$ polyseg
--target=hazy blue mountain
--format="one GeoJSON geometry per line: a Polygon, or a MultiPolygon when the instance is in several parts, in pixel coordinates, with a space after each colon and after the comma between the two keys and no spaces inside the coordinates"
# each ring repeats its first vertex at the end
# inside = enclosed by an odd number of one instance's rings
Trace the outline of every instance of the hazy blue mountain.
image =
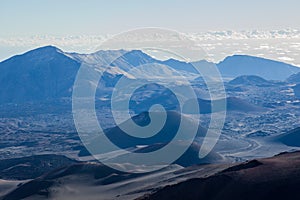
{"type": "Polygon", "coordinates": [[[170,90],[158,84],[148,84],[141,87],[132,95],[130,103],[130,108],[137,114],[147,111],[148,111],[151,106],[155,104],[159,104],[163,106],[167,110],[178,110],[179,104],[178,100],[175,94],[170,90]],[[150,93],[149,91],[153,92],[153,94],[148,94],[150,93]]]}
{"type": "MultiPolygon", "coordinates": [[[[163,64],[165,62],[156,60],[139,50],[133,50],[128,52],[124,50],[106,51],[100,51],[90,55],[71,53],[66,53],[55,47],[51,46],[47,46],[32,50],[24,54],[15,56],[0,63],[0,68],[1,72],[0,77],[0,83],[1,87],[0,92],[0,103],[19,103],[31,101],[42,101],[52,99],[59,99],[65,97],[71,97],[73,84],[78,70],[81,64],[85,62],[95,62],[100,65],[95,68],[91,67],[91,73],[96,74],[98,73],[96,68],[99,67],[107,67],[103,74],[102,81],[100,86],[107,87],[113,87],[116,82],[123,76],[128,76],[128,78],[135,78],[125,73],[133,67],[140,65],[151,63],[163,64]]],[[[169,64],[175,68],[176,68],[176,64],[169,64]]],[[[151,67],[148,73],[151,77],[151,67]]]]}
{"type": "Polygon", "coordinates": [[[258,76],[252,75],[242,75],[244,76],[240,76],[228,82],[229,84],[234,85],[244,85],[259,86],[264,87],[273,85],[273,83],[262,78],[258,76]]]}
{"type": "Polygon", "coordinates": [[[185,71],[193,73],[198,73],[197,71],[191,63],[190,63],[179,61],[175,59],[169,59],[165,61],[162,61],[161,63],[171,67],[172,68],[176,70],[185,71]]]}
{"type": "MultiPolygon", "coordinates": [[[[152,63],[153,65],[143,72],[145,77],[150,77],[161,73],[170,73],[170,71],[166,72],[162,72],[156,69],[156,64],[164,64],[176,70],[180,70],[184,75],[193,74],[197,76],[196,72],[191,63],[182,62],[172,59],[161,61],[155,59],[139,50],[126,51],[124,50],[117,50],[101,51],[91,54],[66,53],[55,47],[51,46],[47,46],[32,50],[24,54],[15,56],[0,63],[0,68],[1,72],[0,77],[0,103],[20,103],[34,101],[42,101],[67,97],[71,97],[73,85],[78,69],[82,63],[97,62],[97,67],[91,67],[91,74],[97,75],[97,68],[106,67],[102,79],[99,86],[101,91],[105,91],[106,88],[112,87],[120,78],[124,76],[130,79],[135,79],[132,75],[125,73],[130,69],[139,65],[152,63]]],[[[299,68],[283,63],[256,57],[246,56],[231,56],[222,61],[218,66],[223,75],[233,77],[241,75],[256,75],[268,79],[285,79],[292,74],[299,71],[299,68]]],[[[235,84],[242,82],[246,84],[253,84],[258,82],[262,84],[269,84],[264,80],[251,76],[237,79],[230,83],[235,84]]],[[[213,64],[206,61],[193,62],[194,65],[204,68],[209,65],[213,64]]],[[[162,74],[162,77],[167,76],[162,74]]]]}
{"type": "Polygon", "coordinates": [[[232,77],[234,78],[238,76],[245,75],[256,75],[268,80],[285,80],[290,76],[295,73],[300,72],[300,68],[292,65],[281,62],[271,60],[252,56],[242,55],[233,55],[235,56],[230,56],[226,58],[217,65],[222,75],[226,77],[232,77]]]}
{"type": "Polygon", "coordinates": [[[300,72],[295,74],[294,74],[289,77],[288,76],[287,82],[292,83],[300,83],[300,72]]]}
{"type": "MultiPolygon", "coordinates": [[[[65,53],[56,47],[48,46],[32,50],[24,54],[15,56],[0,63],[0,68],[1,72],[0,77],[0,83],[1,87],[0,92],[0,103],[20,103],[32,101],[42,101],[67,97],[71,97],[75,78],[78,70],[82,62],[93,60],[93,56],[73,53],[65,53]]],[[[125,54],[114,61],[111,65],[104,73],[102,79],[104,87],[111,87],[126,73],[122,69],[128,70],[128,68],[142,64],[155,61],[154,59],[140,51],[133,51],[125,53],[123,49],[119,51],[108,51],[104,53],[103,51],[95,53],[94,58],[101,64],[106,64],[105,61],[110,60],[107,56],[109,55],[114,56],[125,54]]],[[[96,69],[91,68],[91,73],[97,73],[96,69]]]]}
{"type": "Polygon", "coordinates": [[[60,50],[52,46],[48,46],[40,48],[28,52],[22,55],[15,56],[0,63],[0,83],[1,87],[0,92],[0,103],[17,103],[27,101],[43,100],[56,98],[69,97],[72,92],[72,88],[75,77],[80,65],[78,62],[68,57],[60,50]]]}
{"type": "MultiPolygon", "coordinates": [[[[109,59],[113,61],[110,63],[105,63],[108,64],[111,66],[115,66],[123,70],[127,71],[134,67],[145,64],[152,63],[158,63],[159,61],[153,58],[139,50],[135,50],[129,51],[122,50],[118,51],[118,50],[116,51],[120,53],[120,56],[115,56],[109,59]]],[[[103,57],[101,54],[103,54],[103,51],[100,51],[100,56],[103,57]]],[[[96,53],[99,57],[99,52],[97,53],[96,51],[96,53]]],[[[106,57],[109,56],[106,52],[106,57]]]]}

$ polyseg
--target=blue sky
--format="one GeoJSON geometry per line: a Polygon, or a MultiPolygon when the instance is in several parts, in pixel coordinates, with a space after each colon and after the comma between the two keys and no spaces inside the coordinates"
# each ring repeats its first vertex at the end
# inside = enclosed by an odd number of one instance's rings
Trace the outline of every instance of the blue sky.
{"type": "Polygon", "coordinates": [[[184,32],[196,32],[208,30],[239,30],[260,29],[258,30],[292,28],[300,29],[300,4],[298,0],[220,0],[150,0],[146,1],[142,0],[88,0],[84,1],[58,0],[28,0],[24,1],[12,0],[5,0],[0,2],[1,8],[0,13],[1,37],[15,36],[42,35],[64,35],[97,34],[116,33],[134,28],[149,26],[169,28],[184,32]]]}

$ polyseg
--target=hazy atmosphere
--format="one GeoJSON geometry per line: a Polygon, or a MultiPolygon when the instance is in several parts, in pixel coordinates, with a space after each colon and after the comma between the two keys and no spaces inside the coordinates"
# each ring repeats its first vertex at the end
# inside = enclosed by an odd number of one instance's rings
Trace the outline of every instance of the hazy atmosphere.
{"type": "Polygon", "coordinates": [[[90,0],[81,2],[50,0],[41,1],[35,0],[29,0],[23,6],[18,5],[19,1],[14,0],[10,1],[1,1],[0,24],[3,28],[0,34],[0,61],[13,55],[22,53],[30,49],[51,44],[59,47],[66,51],[74,51],[84,53],[90,53],[96,51],[99,44],[115,34],[129,30],[144,27],[158,27],[171,29],[188,34],[200,44],[211,56],[210,60],[218,62],[229,55],[238,54],[247,54],[259,56],[300,65],[299,55],[300,43],[300,14],[298,10],[300,3],[296,0],[282,0],[276,1],[266,0],[240,1],[236,0],[222,1],[213,0],[209,1],[196,0],[186,1],[175,0],[157,1],[140,1],[136,0],[122,1],[103,1],[90,0]]]}
{"type": "Polygon", "coordinates": [[[60,0],[2,0],[0,6],[0,200],[203,200],[298,200],[300,187],[300,0],[223,0],[90,0],[82,1],[60,0]]]}

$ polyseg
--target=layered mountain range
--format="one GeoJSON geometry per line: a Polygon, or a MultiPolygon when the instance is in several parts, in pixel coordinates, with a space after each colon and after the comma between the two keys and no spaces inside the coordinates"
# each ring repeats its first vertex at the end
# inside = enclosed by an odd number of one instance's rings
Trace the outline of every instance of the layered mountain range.
{"type": "MultiPolygon", "coordinates": [[[[205,61],[188,63],[172,59],[164,61],[157,60],[139,50],[125,51],[126,50],[104,51],[100,51],[89,55],[73,53],[67,53],[53,46],[47,46],[32,50],[24,54],[12,57],[0,63],[0,83],[1,87],[0,92],[0,103],[19,103],[52,99],[57,99],[71,96],[76,75],[81,65],[85,63],[97,63],[91,69],[93,73],[99,74],[99,70],[103,72],[102,81],[104,87],[112,87],[121,77],[125,76],[130,79],[136,78],[127,71],[140,65],[151,64],[147,71],[143,71],[143,77],[149,77],[160,74],[162,78],[171,75],[163,73],[175,73],[170,71],[157,71],[156,65],[164,65],[178,72],[189,79],[200,76],[193,66],[196,65],[203,67],[209,63],[205,61]]],[[[216,65],[224,77],[236,78],[241,75],[255,75],[270,80],[284,80],[293,81],[295,74],[300,72],[300,68],[284,63],[257,57],[242,55],[231,56],[216,65]]],[[[101,87],[101,83],[97,86],[101,87]]]]}
{"type": "MultiPolygon", "coordinates": [[[[300,68],[288,64],[257,57],[242,55],[230,56],[220,63],[211,63],[204,60],[188,63],[174,59],[158,60],[138,50],[115,50],[101,51],[90,54],[67,53],[53,46],[45,46],[14,57],[0,63],[0,157],[0,195],[2,199],[140,199],[193,199],[197,198],[210,199],[292,199],[299,188],[299,153],[286,153],[267,159],[262,159],[282,152],[299,150],[300,68]],[[102,75],[100,82],[92,82],[88,76],[82,82],[96,88],[96,113],[105,135],[91,138],[84,146],[74,125],[71,99],[77,74],[82,66],[88,67],[88,75],[94,77],[102,75]],[[193,141],[186,149],[170,166],[154,172],[147,172],[147,165],[135,165],[129,162],[132,157],[131,152],[142,154],[158,150],[171,143],[176,150],[186,145],[188,141],[193,141]],[[116,90],[116,85],[120,80],[137,81],[142,85],[132,93],[129,104],[130,117],[118,124],[113,119],[110,100],[112,92],[116,90]],[[209,154],[204,158],[199,158],[199,151],[207,134],[211,115],[215,116],[227,111],[225,122],[217,143],[209,154]],[[131,123],[130,119],[139,126],[145,127],[151,123],[150,113],[153,118],[159,118],[166,113],[166,122],[160,131],[151,137],[134,137],[125,133],[120,127],[131,123]],[[218,68],[223,78],[226,95],[219,99],[211,99],[207,84],[214,81],[214,75],[203,78],[194,67],[206,68],[213,65],[218,68]],[[97,147],[102,138],[106,137],[124,152],[114,151],[103,152],[102,145],[96,155],[124,169],[136,170],[141,173],[122,172],[101,164],[92,157],[88,147],[97,147]],[[196,98],[183,95],[187,100],[181,109],[178,105],[178,98],[171,89],[185,90],[183,78],[187,80],[189,85],[195,92],[196,98]],[[150,107],[156,104],[162,105],[167,112],[149,112],[150,107]],[[173,140],[183,121],[182,129],[184,133],[180,139],[173,140]],[[195,124],[198,128],[194,138],[192,134],[195,124]],[[194,109],[194,104],[199,105],[200,111],[194,109]],[[170,88],[165,87],[162,83],[167,83],[170,88]],[[143,70],[135,70],[143,65],[143,70]]],[[[117,119],[126,111],[120,105],[126,104],[125,95],[116,95],[116,103],[117,119]]],[[[125,91],[131,84],[120,87],[125,91]]],[[[139,132],[140,136],[147,133],[139,132]]]]}

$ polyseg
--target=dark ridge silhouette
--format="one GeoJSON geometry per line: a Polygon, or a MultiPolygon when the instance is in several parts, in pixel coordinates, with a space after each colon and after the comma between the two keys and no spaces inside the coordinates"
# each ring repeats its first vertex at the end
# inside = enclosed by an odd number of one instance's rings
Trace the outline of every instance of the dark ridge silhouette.
{"type": "Polygon", "coordinates": [[[300,152],[296,152],[292,153],[286,153],[270,158],[262,159],[255,161],[251,161],[247,163],[238,165],[206,178],[193,178],[174,185],[167,186],[151,194],[145,195],[137,200],[140,200],[192,200],[196,199],[215,200],[253,200],[251,199],[262,200],[268,199],[277,200],[292,200],[297,199],[300,187],[300,152]]]}
{"type": "Polygon", "coordinates": [[[238,171],[242,170],[256,167],[260,165],[262,165],[262,163],[257,160],[251,160],[251,161],[238,165],[234,166],[224,170],[224,171],[221,172],[229,172],[238,171]]]}
{"type": "Polygon", "coordinates": [[[275,142],[277,142],[282,143],[288,146],[300,147],[300,127],[297,128],[280,135],[276,136],[271,139],[275,142]]]}

